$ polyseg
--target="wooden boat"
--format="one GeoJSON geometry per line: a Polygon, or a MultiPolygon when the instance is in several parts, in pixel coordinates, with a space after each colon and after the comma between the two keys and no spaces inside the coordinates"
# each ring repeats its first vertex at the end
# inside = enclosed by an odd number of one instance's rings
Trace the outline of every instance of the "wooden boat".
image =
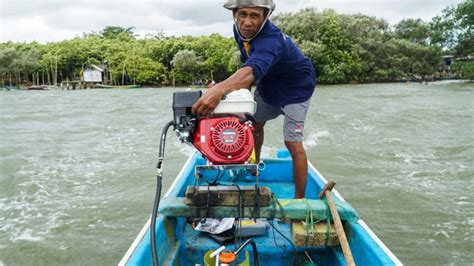
{"type": "Polygon", "coordinates": [[[139,85],[123,85],[119,86],[107,85],[101,84],[97,84],[95,85],[99,88],[117,89],[136,89],[142,87],[139,85]]]}
{"type": "Polygon", "coordinates": [[[27,90],[51,90],[49,89],[51,88],[46,85],[34,85],[26,87],[27,90]]]}
{"type": "MultiPolygon", "coordinates": [[[[195,166],[207,164],[205,160],[197,151],[187,161],[163,198],[161,202],[155,228],[159,265],[216,265],[203,262],[206,251],[219,249],[220,245],[201,232],[194,230],[185,216],[192,216],[198,210],[181,205],[187,186],[195,185],[195,166]]],[[[257,247],[259,260],[262,265],[302,265],[304,259],[311,259],[315,264],[304,265],[347,265],[339,245],[328,245],[327,240],[323,245],[315,246],[296,246],[291,242],[295,240],[291,231],[293,223],[285,222],[279,222],[275,219],[268,219],[268,227],[264,235],[252,237],[257,247]]],[[[336,190],[332,190],[331,194],[335,201],[346,231],[350,248],[356,265],[403,265],[397,258],[373,232],[336,190]]],[[[295,200],[296,202],[286,202],[282,198],[292,199],[294,191],[292,179],[292,161],[287,150],[279,150],[274,158],[264,159],[265,169],[261,170],[258,182],[260,186],[268,186],[282,204],[285,211],[293,204],[308,205],[308,202],[317,203],[318,194],[327,182],[310,162],[309,165],[306,196],[309,200],[295,200]]],[[[151,265],[152,261],[150,237],[150,218],[136,238],[118,265],[151,265]]],[[[241,174],[234,175],[230,173],[219,176],[219,183],[234,183],[242,186],[254,184],[255,178],[250,175],[241,174]]],[[[217,207],[206,212],[216,215],[222,214],[233,209],[235,214],[235,207],[217,207]]],[[[327,213],[327,205],[322,204],[311,216],[323,216],[327,213]]],[[[262,207],[259,214],[268,218],[271,211],[269,207],[262,207]]],[[[273,218],[283,217],[273,210],[273,218]]],[[[295,217],[300,215],[296,212],[286,217],[295,217]]],[[[249,258],[252,266],[255,259],[249,258]]],[[[251,211],[250,207],[243,212],[251,211]]],[[[250,253],[253,251],[247,248],[250,253]]]]}

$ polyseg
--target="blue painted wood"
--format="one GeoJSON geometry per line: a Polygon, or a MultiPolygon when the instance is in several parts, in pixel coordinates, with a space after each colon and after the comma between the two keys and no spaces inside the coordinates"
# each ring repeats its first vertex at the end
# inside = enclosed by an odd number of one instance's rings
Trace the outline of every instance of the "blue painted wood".
{"type": "MultiPolygon", "coordinates": [[[[305,199],[279,198],[276,204],[260,208],[260,218],[282,218],[300,220],[305,220],[308,215],[308,208],[312,210],[313,220],[331,219],[329,207],[324,200],[316,199],[305,199]]],[[[190,206],[186,205],[186,198],[182,197],[167,197],[162,199],[162,203],[158,211],[163,215],[173,217],[199,217],[204,214],[208,213],[212,217],[216,218],[237,217],[239,214],[239,209],[234,206],[211,206],[206,210],[202,210],[201,206],[190,206]]],[[[334,201],[341,220],[346,221],[356,221],[360,218],[351,205],[346,202],[335,199],[334,201]]],[[[254,218],[254,206],[243,207],[241,212],[245,218],[254,218]]],[[[268,184],[260,181],[260,186],[270,187],[273,183],[268,184]]],[[[286,188],[279,188],[271,191],[280,191],[286,188]]]]}
{"type": "MultiPolygon", "coordinates": [[[[184,217],[177,218],[158,216],[156,231],[158,251],[160,259],[160,265],[189,265],[202,264],[205,252],[210,249],[217,249],[219,245],[199,232],[193,230],[184,217]]],[[[254,237],[258,249],[261,265],[290,265],[299,259],[306,249],[314,261],[319,265],[345,265],[344,257],[340,247],[319,247],[297,248],[290,245],[283,237],[270,227],[264,236],[254,237]]],[[[349,242],[355,261],[357,265],[402,265],[397,259],[381,246],[358,221],[348,222],[347,226],[349,242]]],[[[262,171],[258,182],[269,186],[278,198],[292,198],[294,193],[294,186],[292,178],[292,163],[291,158],[287,150],[278,150],[276,158],[264,160],[266,164],[266,169],[262,171]]],[[[187,186],[194,184],[194,166],[207,163],[198,153],[194,153],[190,158],[180,174],[176,178],[174,185],[170,188],[165,197],[183,197],[187,186]]],[[[145,232],[129,258],[124,258],[123,263],[127,265],[151,265],[151,257],[149,231],[145,232]]],[[[315,169],[310,168],[308,172],[308,179],[306,197],[312,199],[317,199],[320,191],[326,182],[323,177],[319,176],[315,169]]],[[[240,185],[248,185],[255,181],[255,178],[244,173],[225,173],[218,181],[222,183],[236,183],[240,185]]],[[[291,239],[291,234],[289,224],[270,221],[286,237],[291,239]]],[[[205,177],[211,181],[215,179],[217,175],[205,177]]],[[[333,191],[333,198],[339,198],[333,191]]],[[[234,249],[233,244],[227,248],[234,249]]],[[[247,250],[252,254],[250,246],[247,250]]],[[[253,266],[253,256],[251,262],[253,266]]]]}

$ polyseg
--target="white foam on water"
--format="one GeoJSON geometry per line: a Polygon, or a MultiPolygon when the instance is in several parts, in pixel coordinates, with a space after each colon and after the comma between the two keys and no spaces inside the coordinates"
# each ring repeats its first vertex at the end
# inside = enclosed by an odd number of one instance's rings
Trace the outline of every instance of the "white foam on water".
{"type": "Polygon", "coordinates": [[[310,133],[308,137],[303,141],[304,147],[307,148],[314,147],[318,145],[318,140],[321,138],[325,138],[330,136],[331,134],[330,135],[329,131],[323,130],[322,131],[314,132],[310,133]]]}
{"type": "Polygon", "coordinates": [[[102,180],[96,176],[107,167],[103,163],[95,161],[83,164],[81,158],[57,158],[25,157],[26,162],[15,175],[18,182],[13,195],[0,200],[1,223],[0,231],[5,232],[5,237],[13,242],[24,241],[39,242],[55,236],[52,230],[70,223],[73,219],[66,213],[71,207],[75,201],[88,196],[92,188],[96,187],[102,180]]]}
{"type": "Polygon", "coordinates": [[[353,119],[355,120],[351,120],[347,123],[355,130],[358,131],[366,132],[371,132],[374,130],[374,126],[371,125],[359,119],[353,119]]]}
{"type": "Polygon", "coordinates": [[[33,233],[31,229],[26,229],[26,230],[22,232],[22,234],[12,239],[9,239],[13,242],[20,241],[22,240],[25,241],[36,242],[44,240],[42,237],[33,236],[33,233]]]}
{"type": "Polygon", "coordinates": [[[12,120],[16,118],[15,116],[11,115],[2,115],[1,117],[0,115],[1,119],[11,119],[12,120]]]}
{"type": "MultiPolygon", "coordinates": [[[[325,172],[334,173],[336,179],[346,175],[353,178],[342,179],[346,184],[343,193],[355,198],[359,184],[370,184],[369,197],[374,200],[363,204],[364,197],[351,202],[363,211],[373,207],[376,211],[366,211],[366,218],[378,226],[376,233],[381,235],[388,246],[405,259],[407,264],[417,264],[419,258],[428,263],[450,264],[457,255],[459,264],[468,264],[472,253],[467,246],[457,243],[473,243],[474,218],[469,191],[473,191],[472,178],[472,163],[467,159],[472,152],[468,127],[471,89],[466,92],[458,90],[430,90],[421,96],[417,86],[399,88],[394,85],[363,85],[344,94],[345,87],[336,90],[322,88],[319,100],[331,104],[313,105],[318,112],[309,113],[304,145],[311,147],[324,144],[333,145],[331,154],[320,153],[321,158],[334,155],[335,165],[325,165],[325,172]],[[409,249],[403,244],[407,241],[428,245],[427,249],[409,249]],[[387,218],[400,224],[410,220],[409,227],[396,227],[396,223],[385,223],[387,218]],[[319,135],[320,125],[332,133],[328,136],[319,135]],[[403,234],[392,233],[394,228],[400,228],[403,234]],[[388,96],[389,101],[381,100],[380,96],[388,96]],[[356,105],[343,105],[347,100],[356,105]],[[433,248],[445,251],[433,253],[433,248]]],[[[138,212],[149,193],[138,194],[137,189],[148,188],[151,181],[142,175],[149,172],[143,168],[153,168],[156,159],[162,127],[171,117],[168,98],[162,96],[171,95],[173,89],[134,91],[134,98],[128,92],[91,90],[60,93],[64,109],[51,110],[46,116],[35,115],[44,108],[37,95],[12,98],[16,108],[7,114],[20,113],[13,118],[8,117],[4,130],[11,133],[9,139],[12,144],[4,149],[13,163],[6,178],[8,186],[0,192],[0,246],[16,249],[8,259],[14,261],[21,254],[15,251],[23,248],[24,243],[11,243],[9,239],[32,238],[56,249],[65,237],[71,250],[85,231],[100,234],[96,236],[118,246],[112,252],[114,257],[120,257],[130,242],[134,229],[141,225],[140,217],[148,217],[148,211],[138,212]],[[116,223],[132,230],[114,230],[109,212],[116,212],[123,200],[137,218],[129,220],[131,214],[124,213],[122,217],[129,217],[116,223]],[[100,206],[106,199],[110,202],[103,212],[90,206],[100,206]],[[114,105],[103,110],[103,102],[114,105]],[[138,108],[136,99],[146,103],[138,108]],[[30,228],[30,235],[23,233],[30,228]]],[[[170,130],[167,140],[166,154],[170,159],[167,169],[180,167],[185,158],[196,150],[191,146],[181,144],[170,130]]],[[[276,150],[283,147],[280,122],[271,123],[261,156],[273,156],[276,150]]],[[[112,264],[114,260],[102,255],[95,264],[112,264]]],[[[97,247],[94,251],[109,252],[110,247],[97,247]]],[[[80,260],[71,257],[71,264],[80,264],[80,260]]],[[[84,250],[83,256],[94,254],[84,250]]]]}
{"type": "Polygon", "coordinates": [[[449,234],[445,231],[443,230],[439,231],[438,230],[435,234],[435,236],[442,235],[446,237],[446,238],[450,238],[449,234]]]}
{"type": "Polygon", "coordinates": [[[263,145],[261,151],[261,158],[268,157],[266,158],[272,157],[270,158],[275,157],[275,155],[277,151],[280,147],[273,146],[263,145]]]}
{"type": "Polygon", "coordinates": [[[466,80],[441,80],[439,81],[429,82],[429,85],[433,85],[437,86],[449,84],[462,83],[468,83],[472,81],[466,80]]]}
{"type": "Polygon", "coordinates": [[[346,114],[335,114],[334,116],[333,114],[333,119],[336,120],[338,120],[346,116],[344,115],[346,114]]]}
{"type": "Polygon", "coordinates": [[[400,154],[395,154],[395,158],[399,158],[403,160],[404,163],[410,163],[412,160],[412,155],[404,153],[398,153],[400,154]]]}
{"type": "MultiPolygon", "coordinates": [[[[468,219],[467,224],[470,226],[474,226],[474,217],[473,219],[472,217],[468,219]]],[[[473,229],[474,231],[474,228],[470,228],[473,229]]]]}
{"type": "Polygon", "coordinates": [[[398,143],[402,142],[402,139],[401,138],[393,137],[387,137],[382,139],[384,143],[398,143]]]}
{"type": "Polygon", "coordinates": [[[177,150],[178,152],[186,157],[188,157],[192,155],[196,150],[192,145],[184,144],[180,143],[179,140],[176,140],[171,143],[173,147],[171,149],[167,148],[166,147],[165,156],[167,153],[167,151],[173,150],[177,150]]]}

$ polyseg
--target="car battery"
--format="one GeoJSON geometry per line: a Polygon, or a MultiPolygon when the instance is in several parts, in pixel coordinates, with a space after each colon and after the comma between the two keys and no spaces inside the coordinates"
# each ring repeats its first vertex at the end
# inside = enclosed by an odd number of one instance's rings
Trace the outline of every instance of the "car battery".
{"type": "Polygon", "coordinates": [[[267,229],[267,222],[264,218],[263,220],[259,219],[258,218],[255,222],[253,219],[243,219],[241,222],[240,226],[240,230],[238,229],[239,225],[239,221],[234,222],[236,226],[235,229],[235,235],[238,237],[245,237],[260,236],[265,234],[267,229]]]}

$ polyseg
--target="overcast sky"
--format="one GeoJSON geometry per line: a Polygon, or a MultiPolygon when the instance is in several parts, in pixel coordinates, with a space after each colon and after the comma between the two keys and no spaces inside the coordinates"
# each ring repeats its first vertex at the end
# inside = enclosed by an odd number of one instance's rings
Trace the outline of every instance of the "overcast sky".
{"type": "MultiPolygon", "coordinates": [[[[176,1],[166,0],[136,0],[132,1],[108,0],[0,0],[0,42],[13,41],[37,41],[43,43],[68,39],[93,31],[97,32],[109,25],[127,27],[135,27],[134,32],[141,36],[163,30],[166,36],[197,35],[208,35],[212,33],[218,33],[225,36],[231,36],[231,28],[232,20],[230,11],[225,10],[222,6],[225,1],[217,0],[180,0],[176,1]]],[[[275,13],[286,12],[296,12],[303,8],[314,7],[319,11],[326,9],[333,9],[337,12],[349,14],[360,13],[385,19],[392,25],[404,18],[420,18],[425,21],[430,21],[432,17],[440,14],[445,7],[458,4],[463,0],[299,0],[275,0],[276,6],[275,13]]]]}

